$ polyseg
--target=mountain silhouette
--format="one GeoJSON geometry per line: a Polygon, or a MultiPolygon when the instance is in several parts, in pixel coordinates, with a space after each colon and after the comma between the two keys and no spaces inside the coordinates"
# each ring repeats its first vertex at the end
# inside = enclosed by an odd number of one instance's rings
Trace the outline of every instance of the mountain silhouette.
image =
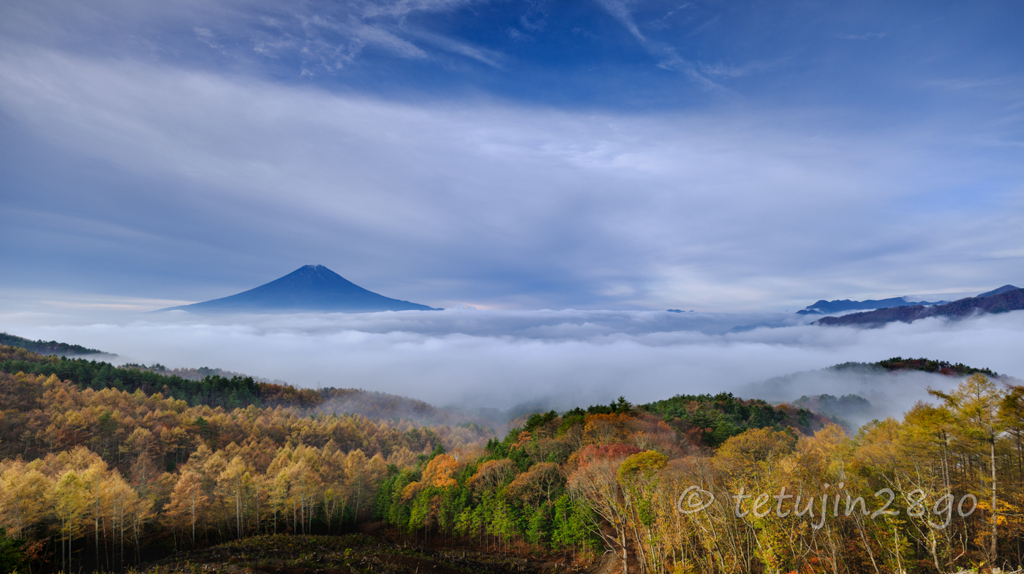
{"type": "Polygon", "coordinates": [[[414,310],[437,310],[427,306],[386,297],[358,286],[322,265],[306,265],[287,275],[256,288],[223,298],[165,309],[161,311],[180,310],[203,313],[242,312],[264,313],[321,311],[326,312],[368,312],[414,310]]]}
{"type": "MultiPolygon", "coordinates": [[[[933,306],[951,303],[945,300],[932,302],[922,301],[910,301],[904,296],[878,300],[854,301],[848,300],[820,300],[804,309],[796,312],[802,315],[824,315],[853,310],[864,311],[897,307],[926,306],[933,306]]],[[[1005,285],[996,289],[979,294],[977,297],[986,297],[1018,290],[1018,287],[1011,285],[1005,285]]]]}
{"type": "Polygon", "coordinates": [[[990,296],[997,295],[1008,292],[1018,290],[1019,288],[1015,286],[1008,284],[988,292],[982,293],[976,297],[986,297],[990,296]]]}
{"type": "Polygon", "coordinates": [[[827,317],[820,319],[812,324],[832,326],[852,325],[873,327],[896,321],[908,323],[928,317],[944,317],[954,320],[982,314],[1007,312],[1024,309],[1024,289],[1013,289],[992,295],[986,293],[975,297],[966,298],[940,305],[928,306],[909,306],[895,307],[834,317],[827,317]]]}
{"type": "Polygon", "coordinates": [[[848,300],[820,300],[804,309],[796,312],[802,315],[830,314],[853,310],[871,310],[895,307],[912,306],[920,305],[925,306],[947,303],[947,301],[928,302],[924,301],[909,301],[904,297],[896,297],[887,299],[858,301],[848,300]]]}

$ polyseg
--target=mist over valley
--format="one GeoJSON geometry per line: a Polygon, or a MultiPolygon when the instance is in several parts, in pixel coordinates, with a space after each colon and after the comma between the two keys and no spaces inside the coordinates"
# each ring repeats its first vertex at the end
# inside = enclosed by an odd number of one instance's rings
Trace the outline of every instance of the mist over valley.
{"type": "Polygon", "coordinates": [[[20,314],[3,316],[7,330],[28,338],[66,340],[117,354],[114,363],[159,364],[171,369],[209,366],[308,388],[357,388],[410,397],[438,406],[505,409],[529,403],[542,410],[608,402],[623,394],[632,402],[647,402],[681,394],[732,392],[743,397],[789,402],[810,394],[859,394],[879,407],[879,416],[895,416],[927,396],[925,387],[949,385],[948,378],[920,373],[908,379],[825,373],[794,375],[852,361],[873,362],[896,356],[933,358],[987,368],[1013,376],[1024,372],[1024,358],[1014,351],[1024,340],[1019,312],[982,316],[955,322],[934,318],[908,324],[894,323],[878,329],[830,328],[806,324],[813,319],[788,313],[739,314],[673,313],[662,311],[521,311],[447,310],[356,314],[320,313],[193,316],[186,314],[107,315],[101,318],[78,314],[62,317],[20,314]],[[792,374],[787,384],[761,382],[792,374]],[[737,331],[734,327],[753,324],[775,325],[737,331]]]}

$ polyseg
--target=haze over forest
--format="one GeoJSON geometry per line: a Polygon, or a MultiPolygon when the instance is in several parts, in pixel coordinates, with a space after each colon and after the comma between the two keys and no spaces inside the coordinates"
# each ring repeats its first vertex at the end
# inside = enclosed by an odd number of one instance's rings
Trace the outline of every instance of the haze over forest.
{"type": "MultiPolygon", "coordinates": [[[[458,404],[504,408],[535,400],[553,401],[553,406],[606,402],[622,394],[632,401],[650,401],[681,393],[735,391],[748,384],[800,371],[814,370],[849,361],[873,362],[894,356],[923,356],[981,366],[1017,377],[1024,372],[1024,359],[1017,350],[1024,335],[1018,312],[984,316],[953,323],[933,318],[909,324],[895,323],[878,329],[832,328],[803,324],[810,319],[793,314],[716,314],[621,311],[442,311],[363,314],[301,314],[230,316],[133,316],[122,322],[75,317],[45,327],[33,323],[37,318],[13,317],[6,329],[34,339],[61,338],[118,354],[113,362],[158,363],[171,367],[210,366],[310,387],[328,386],[366,388],[417,398],[437,405],[458,404]],[[729,333],[733,327],[760,323],[776,325],[729,333]]],[[[909,395],[925,399],[924,386],[917,385],[909,395]]],[[[838,383],[831,394],[852,392],[838,383]]],[[[796,399],[807,390],[790,397],[772,396],[774,400],[796,399]]],[[[914,401],[891,403],[905,409],[914,401]]]]}

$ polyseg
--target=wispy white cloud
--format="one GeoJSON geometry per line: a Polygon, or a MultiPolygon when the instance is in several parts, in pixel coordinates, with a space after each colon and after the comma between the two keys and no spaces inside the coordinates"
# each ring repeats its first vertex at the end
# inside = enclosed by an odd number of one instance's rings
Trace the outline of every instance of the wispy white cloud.
{"type": "Polygon", "coordinates": [[[187,1],[138,7],[125,0],[86,5],[57,5],[50,0],[35,2],[16,0],[4,10],[5,21],[0,21],[0,36],[16,37],[23,42],[51,47],[65,43],[92,45],[102,52],[104,43],[145,44],[148,49],[170,59],[187,58],[190,50],[177,35],[191,36],[205,47],[217,49],[225,61],[242,61],[253,53],[273,58],[296,57],[302,62],[296,64],[318,74],[338,71],[375,49],[400,58],[427,60],[449,52],[491,65],[498,60],[496,54],[436,31],[425,29],[415,16],[458,11],[484,0],[360,0],[340,3],[318,1],[284,4],[262,0],[212,0],[208,2],[187,1]],[[428,49],[418,43],[417,35],[430,35],[435,38],[428,49]]]}
{"type": "Polygon", "coordinates": [[[352,11],[323,8],[313,8],[296,16],[304,23],[307,30],[312,27],[330,30],[339,37],[331,40],[318,33],[307,38],[306,52],[317,55],[324,62],[336,62],[335,69],[355,60],[364,47],[378,47],[400,57],[415,59],[428,59],[431,55],[420,46],[414,44],[412,40],[425,41],[448,52],[464,56],[497,67],[500,54],[464,43],[449,37],[421,29],[409,23],[406,17],[419,12],[450,12],[474,3],[480,0],[387,0],[383,1],[365,1],[351,5],[352,11]]]}
{"type": "Polygon", "coordinates": [[[210,29],[197,27],[193,29],[197,38],[200,41],[206,44],[212,48],[218,49],[223,48],[223,45],[217,43],[216,39],[213,33],[210,29]]]}
{"type": "Polygon", "coordinates": [[[925,83],[925,85],[938,87],[949,90],[967,90],[983,88],[1007,86],[1011,87],[1015,85],[1019,86],[1023,83],[1021,78],[1001,77],[996,78],[952,78],[931,80],[925,83]]]}
{"type": "Polygon", "coordinates": [[[717,88],[721,87],[698,70],[694,64],[681,56],[675,48],[668,44],[650,38],[641,32],[630,9],[628,0],[596,0],[600,5],[612,16],[622,24],[626,29],[644,48],[647,52],[657,59],[657,66],[666,69],[682,72],[699,84],[707,88],[717,88]]]}
{"type": "Polygon", "coordinates": [[[856,34],[844,34],[836,36],[841,39],[850,40],[876,40],[884,38],[887,34],[883,32],[866,32],[868,33],[856,34]]]}
{"type": "Polygon", "coordinates": [[[368,44],[380,46],[390,50],[395,53],[408,58],[425,58],[429,55],[423,50],[417,46],[380,27],[362,24],[358,24],[351,27],[352,34],[358,39],[368,44]]]}
{"type": "MultiPolygon", "coordinates": [[[[866,298],[980,285],[989,288],[1016,281],[999,261],[978,254],[1005,252],[1024,243],[1020,211],[1006,207],[965,217],[961,207],[920,212],[904,209],[936,186],[978,184],[978,172],[1013,178],[1014,171],[979,169],[989,156],[935,149],[934,142],[953,139],[936,131],[885,130],[835,136],[818,115],[779,110],[761,114],[720,115],[579,113],[478,102],[402,104],[281,85],[242,76],[229,77],[127,61],[114,62],[41,50],[0,57],[0,109],[24,129],[73,157],[91,158],[149,183],[105,190],[118,198],[118,216],[95,206],[80,186],[55,185],[44,210],[145,230],[159,228],[162,234],[146,245],[186,261],[236,260],[254,250],[303,264],[312,256],[354,280],[370,277],[400,291],[384,293],[437,306],[459,301],[509,307],[613,305],[649,308],[799,308],[818,298],[866,298]],[[162,197],[146,190],[151,185],[174,186],[174,204],[156,206],[162,197]],[[167,226],[162,215],[169,207],[183,211],[179,225],[167,226]]],[[[14,222],[26,234],[50,233],[63,225],[54,218],[36,225],[14,222]]],[[[10,208],[44,209],[19,191],[5,199],[10,208]]],[[[213,298],[214,292],[173,293],[161,283],[163,298],[213,298]]],[[[127,255],[138,242],[126,242],[108,252],[127,255]]]]}
{"type": "Polygon", "coordinates": [[[544,30],[547,25],[547,9],[545,0],[529,0],[525,11],[519,16],[519,23],[522,28],[531,32],[539,32],[544,30]]]}
{"type": "Polygon", "coordinates": [[[678,5],[674,8],[667,11],[658,18],[647,22],[646,25],[649,29],[669,29],[671,26],[670,22],[676,15],[690,7],[694,4],[691,2],[686,2],[678,5]]]}
{"type": "Polygon", "coordinates": [[[700,71],[709,76],[732,78],[736,78],[759,74],[778,69],[785,66],[789,62],[790,58],[783,58],[770,61],[754,61],[739,65],[730,65],[720,62],[712,64],[704,63],[700,63],[700,71]]]}
{"type": "Polygon", "coordinates": [[[416,12],[449,12],[469,5],[486,2],[486,0],[373,0],[365,1],[361,3],[361,13],[367,17],[375,17],[384,15],[391,16],[403,16],[416,12]]]}
{"type": "MultiPolygon", "coordinates": [[[[340,21],[317,14],[300,18],[306,33],[302,44],[301,53],[318,60],[321,66],[329,71],[340,70],[355,61],[362,51],[367,47],[379,49],[400,57],[411,59],[428,59],[428,53],[411,42],[376,24],[369,24],[363,20],[351,15],[345,20],[340,21]]],[[[257,43],[257,52],[269,51],[266,43],[257,43]]],[[[274,45],[278,50],[282,47],[289,48],[293,44],[287,43],[274,45]]]]}
{"type": "Polygon", "coordinates": [[[492,67],[498,68],[502,68],[502,61],[506,58],[499,52],[490,50],[455,40],[449,37],[439,35],[425,32],[415,32],[414,34],[417,38],[434,45],[448,52],[468,57],[492,67]]]}
{"type": "Polygon", "coordinates": [[[612,16],[617,20],[638,40],[642,43],[646,43],[648,40],[640,31],[633,19],[632,13],[629,9],[627,0],[597,0],[600,5],[612,16]]]}

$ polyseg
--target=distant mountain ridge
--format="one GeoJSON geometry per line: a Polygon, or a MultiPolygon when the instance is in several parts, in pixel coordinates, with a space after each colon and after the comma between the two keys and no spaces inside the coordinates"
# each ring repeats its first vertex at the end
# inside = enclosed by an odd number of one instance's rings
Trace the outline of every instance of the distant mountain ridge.
{"type": "Polygon", "coordinates": [[[329,312],[369,312],[415,310],[438,310],[428,306],[383,296],[358,286],[322,265],[306,265],[287,275],[256,288],[223,298],[160,310],[163,311],[180,310],[203,313],[253,312],[258,313],[318,311],[329,312]]]}
{"type": "MultiPolygon", "coordinates": [[[[933,302],[925,301],[910,301],[905,297],[894,297],[880,300],[853,301],[848,299],[844,300],[820,300],[796,313],[801,315],[832,314],[848,311],[862,311],[919,305],[926,306],[946,304],[950,302],[943,300],[933,302]]],[[[1018,287],[1008,284],[993,290],[982,293],[976,297],[985,297],[1000,294],[1018,289],[1018,287]]]]}
{"type": "Polygon", "coordinates": [[[860,326],[879,326],[896,321],[909,323],[919,319],[938,316],[959,319],[978,314],[998,313],[1024,309],[1024,289],[1014,288],[1004,291],[1005,287],[995,290],[996,294],[984,293],[976,297],[971,297],[940,305],[928,306],[918,305],[887,308],[873,311],[819,319],[814,324],[829,326],[855,325],[860,326]]]}
{"type": "Polygon", "coordinates": [[[853,301],[848,299],[828,301],[820,300],[796,313],[801,315],[824,314],[830,314],[853,310],[871,310],[895,307],[921,305],[934,305],[947,303],[947,301],[928,302],[924,301],[911,302],[904,297],[896,297],[880,300],[853,301]]]}
{"type": "Polygon", "coordinates": [[[1013,285],[1008,284],[993,290],[979,294],[977,297],[986,297],[1000,294],[1019,289],[1019,288],[1013,285]]]}

